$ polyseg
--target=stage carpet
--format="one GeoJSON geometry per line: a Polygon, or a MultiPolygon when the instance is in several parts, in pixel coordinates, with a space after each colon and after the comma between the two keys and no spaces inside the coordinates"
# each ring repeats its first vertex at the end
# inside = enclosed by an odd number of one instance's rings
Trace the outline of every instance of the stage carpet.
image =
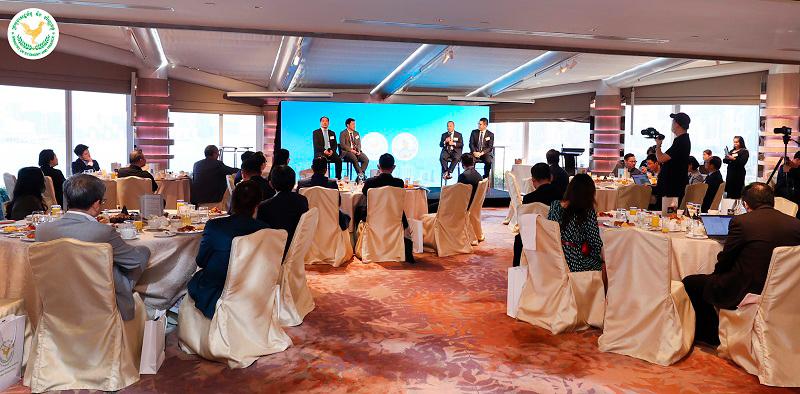
{"type": "MultiPolygon", "coordinates": [[[[663,367],[625,356],[599,352],[597,346],[598,330],[554,336],[544,330],[506,317],[506,270],[511,265],[512,237],[501,223],[505,209],[486,209],[483,220],[488,239],[473,254],[441,259],[428,253],[422,256],[418,265],[396,264],[366,265],[356,261],[337,269],[321,266],[309,267],[308,279],[316,301],[316,309],[308,315],[301,326],[286,329],[295,344],[285,352],[264,357],[247,369],[231,371],[221,364],[205,361],[179,352],[175,332],[169,335],[166,361],[157,375],[143,375],[141,381],[123,392],[203,393],[244,392],[400,393],[406,392],[451,393],[464,392],[607,393],[773,393],[793,391],[759,386],[757,379],[731,363],[716,357],[711,348],[695,348],[687,358],[670,367],[663,367]]],[[[24,388],[17,386],[12,391],[25,392],[24,388]]]]}

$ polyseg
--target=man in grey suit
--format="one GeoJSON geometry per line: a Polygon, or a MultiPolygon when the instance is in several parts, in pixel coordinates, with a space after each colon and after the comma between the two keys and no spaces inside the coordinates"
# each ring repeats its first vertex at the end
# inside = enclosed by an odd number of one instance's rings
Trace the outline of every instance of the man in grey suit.
{"type": "Polygon", "coordinates": [[[133,288],[140,277],[150,256],[150,250],[143,246],[132,246],[123,241],[113,227],[97,222],[96,217],[102,210],[101,206],[105,190],[105,184],[99,179],[91,175],[79,174],[68,178],[64,184],[65,199],[69,209],[60,220],[41,224],[36,230],[36,241],[44,242],[62,238],[71,238],[86,242],[101,243],[107,243],[111,245],[113,250],[113,271],[117,305],[123,320],[130,320],[134,318],[135,308],[133,297],[133,288]]]}
{"type": "Polygon", "coordinates": [[[355,130],[356,126],[356,122],[353,118],[349,118],[345,121],[346,125],[346,129],[341,132],[340,137],[340,148],[343,161],[352,163],[358,175],[358,180],[363,180],[369,163],[369,158],[361,151],[361,142],[359,133],[355,130]]]}

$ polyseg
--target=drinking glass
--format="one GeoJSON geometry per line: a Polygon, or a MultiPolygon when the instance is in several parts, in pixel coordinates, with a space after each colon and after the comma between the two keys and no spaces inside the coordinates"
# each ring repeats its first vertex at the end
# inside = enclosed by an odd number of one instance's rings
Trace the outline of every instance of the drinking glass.
{"type": "Polygon", "coordinates": [[[191,215],[187,212],[185,210],[181,216],[181,225],[184,226],[188,226],[192,224],[191,215]]]}
{"type": "Polygon", "coordinates": [[[205,223],[209,220],[210,216],[208,207],[198,207],[198,212],[200,223],[205,223]]]}

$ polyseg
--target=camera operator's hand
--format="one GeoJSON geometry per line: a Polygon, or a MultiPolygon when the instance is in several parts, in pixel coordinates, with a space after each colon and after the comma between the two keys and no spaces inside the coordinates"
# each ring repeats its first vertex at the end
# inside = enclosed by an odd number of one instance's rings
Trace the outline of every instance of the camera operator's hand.
{"type": "Polygon", "coordinates": [[[664,140],[662,139],[655,139],[656,144],[657,148],[660,148],[662,145],[664,140]]]}

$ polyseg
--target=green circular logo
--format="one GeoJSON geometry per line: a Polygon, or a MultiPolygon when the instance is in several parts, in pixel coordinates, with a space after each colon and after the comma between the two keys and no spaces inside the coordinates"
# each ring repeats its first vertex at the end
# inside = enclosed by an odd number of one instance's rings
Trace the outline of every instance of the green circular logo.
{"type": "Polygon", "coordinates": [[[46,11],[36,8],[28,8],[17,13],[12,19],[8,27],[7,37],[12,49],[21,57],[32,60],[44,58],[54,50],[57,44],[59,36],[59,30],[55,19],[46,11]]]}

